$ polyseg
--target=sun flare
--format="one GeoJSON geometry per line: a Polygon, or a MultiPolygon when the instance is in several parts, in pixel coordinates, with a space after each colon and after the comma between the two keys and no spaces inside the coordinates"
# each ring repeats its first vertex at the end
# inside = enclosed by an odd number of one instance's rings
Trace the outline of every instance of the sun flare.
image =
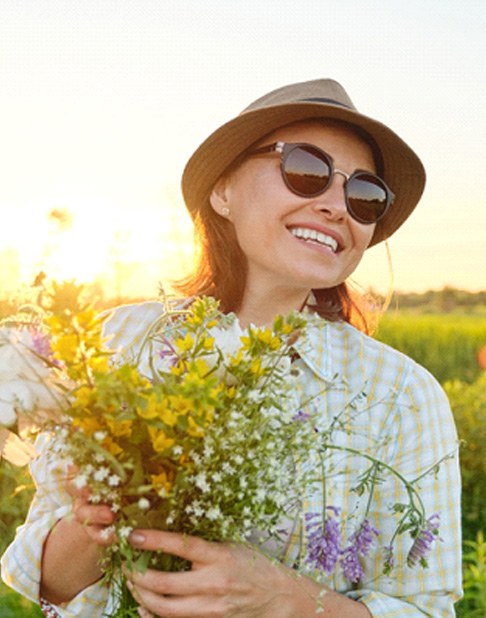
{"type": "Polygon", "coordinates": [[[39,272],[44,272],[51,279],[62,280],[73,279],[80,283],[100,282],[108,295],[113,294],[128,296],[132,295],[155,294],[157,284],[167,279],[177,279],[189,270],[193,257],[193,248],[191,242],[190,222],[181,215],[179,206],[175,216],[172,207],[120,210],[104,203],[91,201],[89,209],[72,201],[69,206],[48,208],[29,209],[27,226],[25,212],[18,211],[11,214],[12,223],[9,228],[0,230],[0,267],[1,291],[5,293],[17,289],[20,282],[31,283],[39,272]]]}

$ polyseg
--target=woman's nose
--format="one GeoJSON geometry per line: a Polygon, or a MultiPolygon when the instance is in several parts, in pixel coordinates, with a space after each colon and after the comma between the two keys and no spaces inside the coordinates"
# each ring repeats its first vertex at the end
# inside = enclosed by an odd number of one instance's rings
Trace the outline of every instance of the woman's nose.
{"type": "Polygon", "coordinates": [[[347,211],[345,193],[345,186],[348,175],[339,170],[335,170],[330,184],[325,192],[315,198],[315,209],[323,213],[329,218],[336,220],[344,219],[347,215],[347,211]]]}

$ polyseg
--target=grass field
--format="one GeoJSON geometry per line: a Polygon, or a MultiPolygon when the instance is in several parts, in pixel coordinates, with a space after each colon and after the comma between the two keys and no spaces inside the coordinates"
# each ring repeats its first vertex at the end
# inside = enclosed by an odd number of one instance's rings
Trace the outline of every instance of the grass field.
{"type": "Polygon", "coordinates": [[[380,340],[405,353],[425,367],[435,376],[440,383],[456,379],[471,382],[478,378],[484,370],[479,363],[480,350],[486,350],[486,314],[421,314],[410,312],[389,312],[381,318],[376,336],[380,340]]]}

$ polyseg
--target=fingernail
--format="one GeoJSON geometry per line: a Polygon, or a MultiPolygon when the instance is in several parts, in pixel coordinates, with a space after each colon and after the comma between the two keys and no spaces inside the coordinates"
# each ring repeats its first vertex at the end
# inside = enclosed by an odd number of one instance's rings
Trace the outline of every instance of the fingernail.
{"type": "Polygon", "coordinates": [[[145,536],[142,534],[138,532],[132,532],[129,536],[128,538],[130,543],[134,545],[140,545],[144,543],[145,541],[145,536]]]}

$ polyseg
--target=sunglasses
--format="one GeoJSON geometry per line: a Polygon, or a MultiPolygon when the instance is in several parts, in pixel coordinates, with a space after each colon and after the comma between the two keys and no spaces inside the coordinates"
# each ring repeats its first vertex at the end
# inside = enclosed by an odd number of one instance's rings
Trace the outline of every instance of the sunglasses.
{"type": "Polygon", "coordinates": [[[247,152],[245,156],[253,156],[273,152],[280,153],[280,168],[282,177],[289,190],[296,195],[307,198],[312,198],[322,194],[330,187],[335,173],[343,175],[346,180],[344,186],[345,200],[348,213],[357,221],[363,224],[374,224],[384,217],[395,197],[393,193],[381,178],[370,172],[362,170],[356,170],[350,175],[335,168],[332,157],[324,151],[313,145],[305,143],[285,143],[279,141],[247,152]]]}

